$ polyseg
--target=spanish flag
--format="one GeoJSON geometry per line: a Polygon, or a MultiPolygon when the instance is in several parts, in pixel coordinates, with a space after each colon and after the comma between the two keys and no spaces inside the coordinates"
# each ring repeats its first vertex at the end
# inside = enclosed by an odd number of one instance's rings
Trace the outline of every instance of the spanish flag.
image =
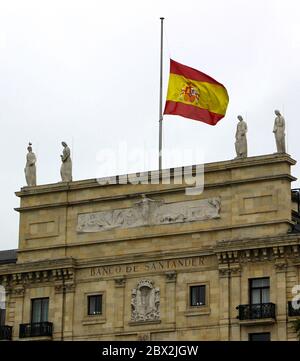
{"type": "Polygon", "coordinates": [[[225,87],[214,79],[203,73],[190,67],[183,65],[171,59],[170,62],[170,73],[167,97],[164,114],[179,115],[188,118],[204,122],[211,125],[216,125],[218,121],[224,117],[225,115],[229,99],[227,91],[225,87]]]}

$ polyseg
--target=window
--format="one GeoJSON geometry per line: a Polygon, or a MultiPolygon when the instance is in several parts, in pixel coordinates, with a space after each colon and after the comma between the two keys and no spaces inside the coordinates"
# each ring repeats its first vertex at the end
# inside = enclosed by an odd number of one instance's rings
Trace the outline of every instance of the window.
{"type": "Polygon", "coordinates": [[[5,309],[0,308],[0,326],[5,325],[5,309]]]}
{"type": "Polygon", "coordinates": [[[49,298],[36,298],[38,299],[33,299],[31,300],[32,304],[31,319],[31,323],[36,323],[47,322],[48,320],[48,312],[49,302],[49,298]]]}
{"type": "Polygon", "coordinates": [[[88,296],[88,315],[98,315],[102,314],[102,295],[92,295],[88,296]]]}
{"type": "Polygon", "coordinates": [[[269,278],[258,278],[254,279],[250,279],[249,281],[250,295],[250,304],[258,304],[269,303],[270,301],[270,283],[269,278]]]}
{"type": "Polygon", "coordinates": [[[250,333],[249,336],[249,341],[269,341],[271,340],[270,333],[266,332],[264,333],[250,333]]]}
{"type": "Polygon", "coordinates": [[[197,285],[195,286],[190,286],[190,306],[201,306],[206,304],[205,295],[206,297],[206,286],[204,285],[197,285]]]}

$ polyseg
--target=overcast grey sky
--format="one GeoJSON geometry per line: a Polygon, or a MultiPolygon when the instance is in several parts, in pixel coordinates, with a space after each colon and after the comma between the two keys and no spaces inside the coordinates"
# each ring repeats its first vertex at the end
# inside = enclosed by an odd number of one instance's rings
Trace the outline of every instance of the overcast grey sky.
{"type": "MultiPolygon", "coordinates": [[[[72,147],[74,180],[76,180],[157,168],[159,69],[159,46],[160,16],[165,16],[164,91],[166,95],[170,56],[177,61],[205,72],[226,86],[230,99],[226,116],[215,127],[176,116],[164,116],[164,149],[185,152],[184,159],[165,159],[164,167],[201,162],[203,157],[205,162],[230,159],[235,156],[234,137],[238,114],[242,114],[248,124],[248,156],[275,153],[275,143],[272,131],[276,108],[281,110],[287,121],[288,152],[295,160],[300,160],[299,132],[300,62],[300,2],[296,0],[213,0],[209,1],[195,0],[186,1],[172,0],[157,1],[123,0],[110,1],[74,0],[19,0],[0,0],[0,113],[2,152],[0,183],[1,200],[0,207],[1,230],[0,249],[16,248],[18,241],[18,214],[13,209],[20,202],[13,193],[25,185],[24,170],[27,143],[31,141],[38,160],[37,166],[38,184],[59,182],[61,140],[65,141],[72,147]],[[103,164],[101,150],[110,149],[117,154],[126,147],[129,155],[127,162],[103,164]],[[140,152],[150,159],[145,162],[134,158],[134,152],[140,152]]],[[[300,163],[293,168],[293,175],[298,176],[300,167],[300,163]]],[[[292,186],[300,185],[296,182],[292,186]]]]}

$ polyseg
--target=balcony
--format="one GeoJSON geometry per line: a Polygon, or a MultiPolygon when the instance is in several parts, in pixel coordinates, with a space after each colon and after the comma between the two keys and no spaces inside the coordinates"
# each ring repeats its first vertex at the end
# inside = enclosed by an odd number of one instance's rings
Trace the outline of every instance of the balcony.
{"type": "Polygon", "coordinates": [[[12,328],[11,326],[7,326],[3,325],[1,326],[0,327],[0,340],[12,340],[12,328]]]}
{"type": "Polygon", "coordinates": [[[275,322],[275,312],[276,306],[272,303],[263,303],[261,304],[251,304],[239,305],[237,308],[239,313],[237,318],[241,321],[239,322],[246,325],[259,324],[267,324],[275,322]]]}
{"type": "Polygon", "coordinates": [[[53,328],[53,324],[50,322],[42,322],[38,323],[20,324],[19,338],[27,338],[36,337],[51,338],[52,336],[53,328]]]}
{"type": "Polygon", "coordinates": [[[288,316],[291,317],[299,317],[300,315],[300,308],[297,309],[293,308],[292,301],[289,301],[288,304],[288,316]]]}

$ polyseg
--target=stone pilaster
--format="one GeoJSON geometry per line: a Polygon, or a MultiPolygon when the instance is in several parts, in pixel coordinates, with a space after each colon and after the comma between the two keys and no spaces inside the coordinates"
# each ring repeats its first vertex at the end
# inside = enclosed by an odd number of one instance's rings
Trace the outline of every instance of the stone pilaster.
{"type": "Polygon", "coordinates": [[[56,283],[54,287],[55,291],[54,300],[54,318],[56,321],[55,325],[54,323],[54,328],[53,339],[58,341],[63,339],[63,334],[62,336],[63,331],[63,325],[64,319],[63,321],[64,307],[65,307],[64,302],[64,295],[63,284],[61,283],[56,283]]]}
{"type": "Polygon", "coordinates": [[[123,277],[118,277],[114,279],[115,286],[114,291],[114,323],[115,327],[118,331],[122,331],[124,327],[124,306],[125,294],[126,278],[122,276],[123,277]]]}
{"type": "Polygon", "coordinates": [[[230,273],[229,269],[227,265],[219,265],[219,292],[220,308],[219,306],[220,318],[219,324],[220,326],[220,341],[228,341],[230,337],[229,336],[230,332],[229,327],[229,281],[230,273]]]}
{"type": "Polygon", "coordinates": [[[231,274],[230,283],[230,317],[231,321],[230,340],[233,341],[240,341],[241,337],[240,326],[239,321],[237,317],[239,311],[235,308],[241,304],[241,268],[239,264],[230,266],[230,276],[231,274]]]}
{"type": "Polygon", "coordinates": [[[74,307],[74,303],[75,287],[74,283],[65,283],[64,288],[65,305],[64,310],[64,323],[63,338],[65,341],[70,340],[72,340],[73,336],[73,325],[74,307]]]}
{"type": "Polygon", "coordinates": [[[11,301],[12,303],[13,301],[15,310],[17,310],[14,315],[13,334],[13,339],[15,340],[19,338],[19,328],[21,323],[22,325],[23,321],[23,315],[24,303],[25,287],[21,285],[19,285],[13,287],[11,295],[11,301]]]}
{"type": "Polygon", "coordinates": [[[165,313],[166,322],[171,324],[174,325],[176,324],[176,284],[177,274],[174,270],[173,272],[167,272],[165,273],[166,279],[166,299],[168,303],[168,304],[166,308],[165,313]]]}
{"type": "Polygon", "coordinates": [[[276,317],[277,321],[277,339],[281,341],[287,340],[287,326],[286,322],[287,318],[287,308],[286,285],[286,279],[287,265],[284,260],[277,260],[275,264],[276,276],[276,289],[277,287],[276,293],[277,297],[276,301],[277,315],[276,317]]]}

